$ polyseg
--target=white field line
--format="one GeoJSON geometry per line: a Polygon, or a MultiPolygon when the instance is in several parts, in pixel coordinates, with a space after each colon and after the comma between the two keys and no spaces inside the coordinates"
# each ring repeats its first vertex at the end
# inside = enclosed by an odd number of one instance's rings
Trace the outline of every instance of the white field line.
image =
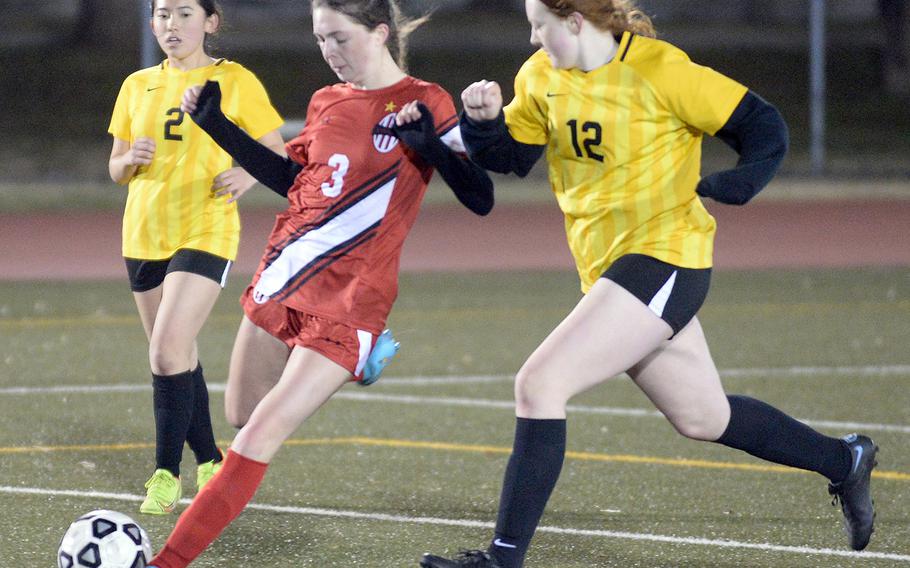
{"type": "MultiPolygon", "coordinates": [[[[720,378],[793,378],[822,376],[843,377],[841,376],[856,377],[910,376],[910,364],[896,364],[892,365],[830,366],[756,367],[719,369],[720,378]]],[[[449,376],[392,378],[382,379],[384,384],[398,384],[424,385],[482,383],[509,381],[513,380],[513,375],[478,375],[476,376],[449,376]]]]}
{"type": "Polygon", "coordinates": [[[514,379],[514,375],[474,375],[456,376],[427,376],[405,377],[390,377],[381,379],[384,385],[428,386],[437,385],[462,384],[480,384],[510,382],[514,379]]]}
{"type": "MultiPolygon", "coordinates": [[[[767,543],[755,543],[721,539],[713,539],[693,537],[681,537],[621,531],[578,529],[542,525],[537,531],[572,536],[581,536],[687,545],[705,546],[732,549],[745,549],[803,555],[846,557],[856,560],[890,560],[900,562],[910,562],[910,555],[874,551],[858,552],[836,549],[778,545],[767,543]]],[[[489,529],[493,529],[495,525],[491,522],[430,517],[417,517],[320,508],[285,506],[250,503],[246,508],[254,510],[322,517],[345,518],[386,522],[489,529]]],[[[141,502],[144,497],[131,494],[0,486],[0,493],[26,495],[59,496],[132,502],[141,502]]],[[[183,498],[180,503],[187,505],[192,501],[183,498]]]]}
{"type": "Polygon", "coordinates": [[[903,376],[910,375],[910,364],[896,364],[890,365],[840,366],[802,366],[755,368],[743,368],[719,369],[722,378],[748,378],[757,377],[780,378],[793,378],[817,376],[845,376],[852,377],[903,376]]]}
{"type": "MultiPolygon", "coordinates": [[[[843,366],[803,366],[756,368],[740,368],[720,369],[719,373],[722,378],[793,378],[819,376],[878,377],[887,376],[910,376],[910,363],[890,365],[843,366]]],[[[444,376],[387,377],[382,379],[381,385],[412,386],[433,386],[453,384],[476,384],[510,382],[514,379],[513,375],[471,375],[461,376],[444,376]]],[[[148,390],[151,386],[139,384],[112,384],[114,385],[73,386],[65,385],[50,387],[12,387],[0,388],[0,395],[14,395],[72,393],[137,392],[148,390]]],[[[214,392],[223,392],[225,387],[224,383],[208,383],[209,389],[214,392]]]]}
{"type": "MultiPolygon", "coordinates": [[[[509,409],[514,408],[514,401],[445,397],[427,397],[408,395],[389,395],[377,393],[357,392],[339,392],[332,398],[370,402],[380,402],[421,405],[464,406],[462,407],[509,409]]],[[[814,427],[853,431],[874,431],[910,434],[910,425],[833,421],[798,418],[802,422],[814,427]]],[[[589,414],[632,417],[663,418],[661,413],[652,409],[609,407],[597,407],[577,405],[568,405],[566,408],[569,415],[576,414],[589,414]]]]}
{"type": "MultiPolygon", "coordinates": [[[[376,391],[375,387],[369,391],[356,392],[356,389],[348,389],[333,395],[335,399],[403,404],[423,405],[458,406],[479,408],[513,409],[515,404],[510,400],[385,394],[376,391]]],[[[722,376],[746,377],[751,376],[802,376],[825,375],[880,376],[910,374],[910,365],[888,366],[832,367],[805,367],[730,369],[721,371],[722,376]]],[[[66,385],[47,387],[14,387],[0,388],[0,395],[69,394],[92,394],[146,392],[152,388],[147,384],[114,384],[110,385],[66,385]]],[[[513,377],[504,375],[460,376],[392,378],[382,379],[381,385],[426,385],[494,383],[511,381],[513,377]]],[[[814,427],[842,430],[858,430],[910,434],[910,425],[820,420],[799,418],[803,422],[814,427]]],[[[570,405],[566,408],[570,414],[587,414],[634,417],[662,418],[662,414],[652,409],[570,405]]],[[[208,383],[210,392],[224,392],[225,383],[208,383]]]]}

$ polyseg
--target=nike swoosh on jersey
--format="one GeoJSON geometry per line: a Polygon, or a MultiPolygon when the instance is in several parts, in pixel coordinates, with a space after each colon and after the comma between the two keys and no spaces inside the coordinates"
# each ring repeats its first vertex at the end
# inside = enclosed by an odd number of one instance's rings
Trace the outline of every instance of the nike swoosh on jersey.
{"type": "Polygon", "coordinates": [[[163,88],[160,86],[156,86],[158,87],[153,87],[147,88],[147,92],[153,91],[158,89],[163,88]]]}

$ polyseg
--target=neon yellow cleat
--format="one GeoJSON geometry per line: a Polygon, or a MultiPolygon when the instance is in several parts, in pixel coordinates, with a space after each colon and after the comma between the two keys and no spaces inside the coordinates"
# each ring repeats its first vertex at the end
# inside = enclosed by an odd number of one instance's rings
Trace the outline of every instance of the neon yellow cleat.
{"type": "Polygon", "coordinates": [[[176,477],[169,471],[165,469],[157,469],[145,485],[147,492],[146,498],[140,507],[140,514],[165,515],[174,511],[182,493],[180,479],[176,477]]]}
{"type": "Polygon", "coordinates": [[[213,460],[197,465],[197,473],[196,480],[197,492],[201,490],[221,468],[223,464],[224,457],[222,452],[222,460],[217,463],[213,460]]]}

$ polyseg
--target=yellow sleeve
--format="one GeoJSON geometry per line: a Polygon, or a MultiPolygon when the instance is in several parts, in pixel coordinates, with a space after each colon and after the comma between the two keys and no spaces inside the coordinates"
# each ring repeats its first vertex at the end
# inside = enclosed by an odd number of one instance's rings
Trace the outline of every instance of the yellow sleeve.
{"type": "Polygon", "coordinates": [[[704,132],[713,135],[725,124],[748,90],[745,86],[708,67],[693,63],[685,54],[678,50],[674,49],[666,51],[661,58],[661,64],[653,67],[643,65],[639,70],[656,89],[658,98],[664,102],[670,111],[686,123],[704,132]]]}
{"type": "Polygon", "coordinates": [[[108,131],[113,136],[119,139],[130,142],[132,141],[131,128],[131,117],[129,112],[131,95],[131,82],[128,77],[122,85],[115,103],[108,131]]]}
{"type": "Polygon", "coordinates": [[[514,86],[515,94],[513,99],[504,109],[505,119],[511,136],[517,141],[525,144],[546,145],[549,138],[546,104],[541,102],[545,95],[541,88],[545,90],[548,83],[546,75],[546,68],[540,64],[539,55],[544,52],[538,52],[523,65],[515,77],[514,86]]]}
{"type": "Polygon", "coordinates": [[[254,74],[248,70],[244,69],[238,75],[239,88],[238,92],[241,99],[239,107],[239,113],[236,118],[237,124],[247,132],[252,138],[257,139],[266,134],[281,127],[284,122],[271,103],[265,88],[254,74]]]}

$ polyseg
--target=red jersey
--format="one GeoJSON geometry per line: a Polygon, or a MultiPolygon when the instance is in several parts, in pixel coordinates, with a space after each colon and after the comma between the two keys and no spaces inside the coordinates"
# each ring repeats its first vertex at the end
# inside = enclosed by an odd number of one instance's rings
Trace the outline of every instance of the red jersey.
{"type": "Polygon", "coordinates": [[[321,89],[310,100],[303,132],[285,146],[289,157],[304,166],[288,193],[289,209],[278,215],[269,243],[253,281],[253,300],[258,303],[277,301],[290,308],[378,334],[382,330],[397,294],[399,262],[403,243],[416,218],[433,169],[392,134],[396,111],[412,99],[421,101],[432,111],[438,135],[454,150],[464,152],[454,106],[450,95],[438,85],[407,77],[392,86],[374,90],[359,90],[343,83],[321,89]]]}

